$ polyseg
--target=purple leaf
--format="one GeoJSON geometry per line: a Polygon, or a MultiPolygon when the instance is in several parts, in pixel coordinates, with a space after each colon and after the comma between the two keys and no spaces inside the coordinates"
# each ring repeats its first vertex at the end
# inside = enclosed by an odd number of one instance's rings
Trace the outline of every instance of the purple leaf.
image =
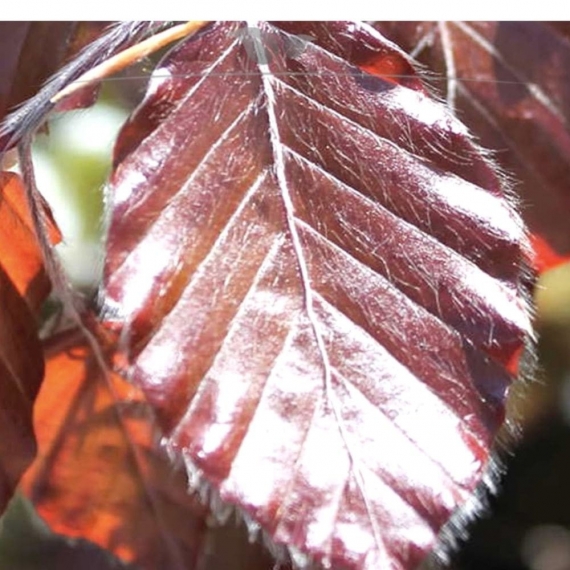
{"type": "Polygon", "coordinates": [[[488,465],[491,445],[504,417],[504,397],[512,376],[507,370],[532,331],[521,276],[529,253],[524,225],[505,195],[505,183],[459,121],[441,104],[428,97],[416,75],[400,84],[365,72],[385,57],[399,69],[414,70],[406,55],[368,26],[348,23],[241,24],[217,22],[172,50],[153,73],[145,99],[124,127],[117,144],[109,195],[111,207],[102,299],[107,324],[120,329],[131,376],[155,408],[171,448],[184,456],[193,485],[206,481],[219,495],[261,526],[274,543],[286,546],[298,561],[313,558],[329,568],[413,568],[434,545],[438,533],[456,507],[468,500],[488,465]],[[291,50],[305,35],[313,39],[291,50]]]}

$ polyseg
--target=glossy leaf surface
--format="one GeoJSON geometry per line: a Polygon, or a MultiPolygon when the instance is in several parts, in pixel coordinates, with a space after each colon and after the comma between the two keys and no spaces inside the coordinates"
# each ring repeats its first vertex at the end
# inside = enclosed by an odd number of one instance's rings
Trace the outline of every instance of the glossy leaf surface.
{"type": "Polygon", "coordinates": [[[112,202],[103,295],[108,322],[122,329],[123,346],[133,377],[154,407],[174,449],[183,454],[194,480],[202,474],[225,499],[249,514],[277,541],[335,568],[412,568],[425,555],[454,508],[469,497],[488,462],[490,444],[503,419],[503,401],[510,377],[505,368],[531,329],[518,283],[526,249],[522,222],[505,198],[501,179],[470,140],[464,127],[441,105],[428,98],[417,81],[408,87],[364,73],[357,67],[389,56],[403,68],[410,65],[404,54],[366,26],[341,23],[244,26],[220,23],[175,48],[154,73],[146,97],[119,137],[109,195],[112,202]]]}
{"type": "Polygon", "coordinates": [[[570,258],[570,240],[567,221],[570,216],[570,192],[567,185],[570,175],[570,39],[562,23],[531,22],[393,22],[376,24],[379,30],[427,65],[430,70],[442,76],[434,85],[456,109],[459,116],[480,139],[483,146],[497,151],[497,160],[517,181],[516,191],[522,198],[524,216],[537,238],[537,266],[541,271],[570,258]]]}

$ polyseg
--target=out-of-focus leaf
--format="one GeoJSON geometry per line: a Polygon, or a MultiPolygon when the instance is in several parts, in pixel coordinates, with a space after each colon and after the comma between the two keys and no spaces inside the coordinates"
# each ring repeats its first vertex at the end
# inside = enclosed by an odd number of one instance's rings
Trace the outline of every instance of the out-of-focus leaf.
{"type": "Polygon", "coordinates": [[[43,360],[41,348],[36,332],[36,321],[28,305],[20,295],[9,277],[0,264],[0,305],[2,309],[2,316],[0,320],[0,502],[0,513],[4,510],[21,475],[35,455],[35,443],[32,425],[32,407],[43,376],[43,360]]]}
{"type": "Polygon", "coordinates": [[[382,22],[375,25],[379,30],[439,75],[440,80],[435,85],[456,108],[459,116],[480,139],[484,146],[497,151],[497,160],[516,180],[516,189],[522,198],[523,214],[530,227],[539,237],[538,243],[549,244],[555,255],[551,255],[544,247],[536,249],[538,269],[543,270],[570,259],[570,233],[567,226],[570,213],[570,43],[567,28],[555,23],[519,22],[382,22]]]}
{"type": "Polygon", "coordinates": [[[0,48],[2,55],[0,67],[0,120],[6,115],[8,110],[35,94],[44,81],[54,72],[64,59],[68,41],[77,23],[72,22],[0,22],[0,48]]]}
{"type": "MultiPolygon", "coordinates": [[[[25,196],[25,191],[20,178],[17,174],[6,172],[0,172],[0,263],[11,279],[20,295],[24,296],[32,308],[37,311],[49,292],[50,288],[49,280],[44,271],[42,254],[37,243],[32,220],[25,196]]],[[[61,236],[46,203],[44,211],[50,241],[54,244],[60,241],[61,236]]]]}
{"type": "Polygon", "coordinates": [[[34,422],[38,443],[38,456],[22,479],[21,488],[34,503],[39,513],[55,532],[90,540],[111,551],[124,560],[149,569],[171,569],[194,568],[206,528],[205,517],[207,512],[196,497],[187,495],[186,474],[173,468],[159,448],[150,411],[139,391],[116,374],[105,376],[79,332],[72,331],[52,338],[46,346],[46,375],[34,412],[34,422]]]}
{"type": "MultiPolygon", "coordinates": [[[[35,443],[32,426],[32,409],[43,375],[43,354],[36,330],[37,326],[36,314],[49,292],[50,284],[43,267],[42,255],[36,240],[21,180],[16,174],[0,172],[0,306],[2,312],[0,322],[0,513],[4,509],[22,472],[33,458],[35,451],[35,443]]],[[[48,225],[51,239],[54,243],[59,237],[56,227],[50,221],[48,225]]]]}
{"type": "MultiPolygon", "coordinates": [[[[36,313],[49,291],[49,284],[42,267],[42,254],[38,247],[21,182],[14,174],[0,173],[0,305],[2,309],[0,328],[0,415],[2,439],[0,446],[0,511],[3,510],[22,471],[33,457],[35,446],[31,423],[31,413],[34,399],[43,376],[43,357],[36,331],[36,313]]],[[[26,103],[17,113],[6,119],[5,115],[9,108],[35,93],[48,74],[102,30],[102,24],[8,22],[1,24],[0,35],[2,58],[0,65],[0,122],[0,155],[0,161],[4,167],[3,149],[17,142],[21,136],[38,127],[51,107],[49,96],[57,91],[61,82],[69,82],[91,64],[107,56],[153,25],[146,23],[122,24],[114,28],[101,42],[92,44],[79,61],[67,67],[64,76],[52,82],[42,93],[26,103]]],[[[38,196],[36,202],[47,220],[47,230],[52,243],[60,239],[47,205],[38,196]]],[[[85,93],[80,93],[73,103],[85,102],[85,93]]]]}
{"type": "Polygon", "coordinates": [[[277,542],[333,568],[413,568],[426,553],[454,509],[470,496],[488,463],[491,443],[503,420],[505,391],[511,379],[506,369],[531,330],[519,279],[527,248],[522,221],[506,199],[501,178],[445,107],[427,97],[416,79],[405,86],[360,70],[390,57],[397,69],[410,69],[407,57],[367,26],[347,23],[260,24],[249,29],[237,23],[218,23],[175,48],[157,68],[144,101],[128,122],[118,141],[109,195],[112,205],[102,297],[108,323],[119,329],[131,375],[154,407],[172,447],[183,455],[194,481],[204,478],[228,501],[243,510],[277,542]]]}
{"type": "Polygon", "coordinates": [[[0,122],[8,111],[36,94],[48,77],[90,42],[96,38],[108,24],[103,22],[0,22],[0,51],[2,55],[0,62],[0,122]]]}

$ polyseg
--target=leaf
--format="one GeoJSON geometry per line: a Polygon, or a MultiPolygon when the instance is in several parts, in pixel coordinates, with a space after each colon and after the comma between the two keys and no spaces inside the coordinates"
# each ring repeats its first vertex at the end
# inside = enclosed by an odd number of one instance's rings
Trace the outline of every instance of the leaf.
{"type": "Polygon", "coordinates": [[[35,442],[31,422],[33,402],[43,375],[43,362],[40,345],[36,335],[35,318],[0,264],[0,302],[3,308],[2,320],[0,318],[0,432],[2,436],[0,440],[0,513],[3,512],[21,475],[35,454],[35,442]]]}
{"type": "Polygon", "coordinates": [[[21,103],[35,94],[44,81],[59,67],[65,57],[68,43],[77,26],[76,22],[0,22],[0,47],[3,55],[0,70],[0,119],[3,119],[9,109],[21,103]]]}
{"type": "Polygon", "coordinates": [[[540,244],[549,244],[553,255],[549,255],[542,246],[536,250],[538,269],[543,270],[561,261],[570,260],[570,235],[567,230],[567,220],[570,215],[570,193],[567,188],[570,175],[570,93],[568,71],[570,67],[570,40],[561,23],[519,22],[397,22],[377,24],[378,29],[433,70],[449,78],[446,83],[437,83],[457,110],[459,116],[474,132],[486,147],[497,150],[497,159],[506,171],[513,174],[517,182],[516,189],[523,199],[523,214],[540,244]]]}
{"type": "Polygon", "coordinates": [[[298,564],[310,557],[330,568],[412,568],[425,556],[454,509],[469,498],[488,465],[490,447],[504,416],[504,397],[511,378],[506,368],[531,332],[520,279],[528,249],[522,222],[506,198],[503,181],[460,124],[443,106],[427,97],[417,78],[404,86],[361,71],[390,57],[395,68],[411,69],[410,59],[366,25],[346,23],[259,24],[217,23],[175,48],[155,70],[144,101],[124,127],[115,149],[115,167],[108,191],[112,205],[101,296],[107,326],[119,329],[129,374],[154,407],[172,449],[184,457],[193,485],[204,480],[263,529],[276,544],[287,546],[298,564]]]}
{"type": "MultiPolygon", "coordinates": [[[[43,375],[43,359],[41,346],[36,331],[36,313],[50,291],[49,281],[44,271],[41,253],[35,239],[21,181],[16,174],[0,172],[0,304],[2,311],[0,322],[0,434],[0,513],[4,510],[21,475],[35,454],[35,442],[32,427],[32,409],[43,375]]],[[[49,225],[52,240],[57,241],[58,235],[55,226],[49,225]]]]}
{"type": "Polygon", "coordinates": [[[102,22],[0,22],[0,49],[3,55],[0,67],[0,122],[8,112],[36,94],[45,81],[64,63],[80,52],[83,47],[100,35],[108,23],[102,22]]]}

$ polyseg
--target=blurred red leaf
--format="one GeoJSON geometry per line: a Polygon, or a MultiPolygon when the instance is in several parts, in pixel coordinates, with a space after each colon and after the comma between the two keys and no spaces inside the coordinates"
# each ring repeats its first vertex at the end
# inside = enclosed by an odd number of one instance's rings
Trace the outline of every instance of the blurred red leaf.
{"type": "Polygon", "coordinates": [[[77,22],[0,22],[0,48],[2,55],[0,67],[0,120],[4,117],[9,109],[21,103],[35,94],[48,77],[60,66],[65,57],[69,41],[77,25],[77,22]]]}
{"type": "Polygon", "coordinates": [[[0,502],[0,514],[4,510],[22,473],[35,455],[35,443],[31,420],[33,403],[43,376],[43,359],[40,345],[36,332],[36,320],[0,263],[0,303],[3,309],[0,321],[0,502]]]}
{"type": "Polygon", "coordinates": [[[522,198],[523,214],[532,231],[539,236],[541,245],[550,245],[536,249],[536,266],[542,271],[570,258],[570,234],[567,227],[570,213],[570,41],[565,23],[514,22],[381,22],[374,26],[445,79],[435,84],[457,108],[458,115],[480,139],[484,146],[497,151],[497,160],[517,181],[516,189],[522,198]]]}
{"type": "Polygon", "coordinates": [[[44,124],[50,112],[54,110],[61,111],[90,106],[95,100],[98,92],[98,86],[87,86],[55,105],[50,101],[59,91],[77,79],[87,70],[91,69],[120,50],[133,44],[142,36],[156,28],[155,22],[118,22],[107,30],[107,22],[0,22],[0,39],[3,56],[0,68],[0,150],[6,150],[18,143],[23,135],[32,134],[44,124]],[[42,85],[51,74],[50,80],[40,89],[42,85]]]}
{"type": "MultiPolygon", "coordinates": [[[[20,476],[35,455],[35,442],[32,427],[32,407],[42,379],[44,366],[41,346],[37,334],[36,314],[49,292],[50,284],[43,267],[42,255],[36,240],[21,180],[17,174],[0,172],[0,306],[2,310],[0,321],[0,435],[0,513],[4,509],[20,476]]],[[[54,224],[48,224],[51,239],[56,242],[59,236],[54,224]]]]}
{"type": "Polygon", "coordinates": [[[119,136],[110,190],[112,206],[102,298],[108,323],[122,330],[123,344],[133,377],[157,412],[172,448],[180,451],[195,482],[204,476],[226,500],[247,512],[275,541],[336,568],[413,568],[431,547],[454,508],[469,497],[488,463],[490,446],[504,416],[503,402],[510,375],[506,370],[531,330],[519,280],[527,253],[523,224],[505,197],[503,181],[469,137],[465,128],[440,104],[426,97],[417,80],[404,87],[358,69],[387,57],[401,70],[410,66],[406,56],[365,25],[342,23],[293,23],[246,28],[237,23],[217,23],[175,48],[155,70],[147,95],[119,136]]]}

